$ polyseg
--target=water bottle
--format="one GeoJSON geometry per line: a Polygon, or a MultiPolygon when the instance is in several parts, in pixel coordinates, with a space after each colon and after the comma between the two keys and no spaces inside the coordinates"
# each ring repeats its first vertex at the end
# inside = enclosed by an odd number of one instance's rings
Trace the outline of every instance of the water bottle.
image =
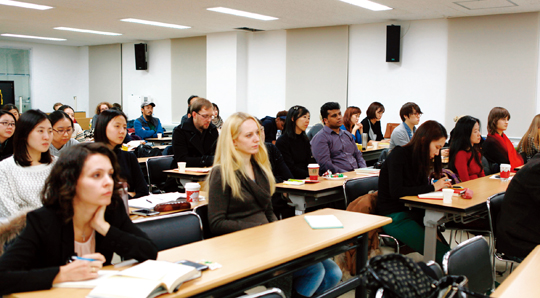
{"type": "Polygon", "coordinates": [[[366,133],[362,133],[362,147],[365,151],[367,148],[368,134],[366,133]]]}

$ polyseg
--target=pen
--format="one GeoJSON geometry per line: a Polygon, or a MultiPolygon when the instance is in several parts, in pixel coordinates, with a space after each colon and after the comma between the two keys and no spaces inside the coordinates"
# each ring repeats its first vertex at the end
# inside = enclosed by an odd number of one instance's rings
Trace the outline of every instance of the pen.
{"type": "Polygon", "coordinates": [[[154,204],[148,199],[146,199],[146,201],[152,204],[154,204]]]}
{"type": "Polygon", "coordinates": [[[87,258],[80,257],[76,256],[72,256],[72,259],[75,260],[79,260],[90,261],[90,262],[97,261],[95,259],[87,258]]]}

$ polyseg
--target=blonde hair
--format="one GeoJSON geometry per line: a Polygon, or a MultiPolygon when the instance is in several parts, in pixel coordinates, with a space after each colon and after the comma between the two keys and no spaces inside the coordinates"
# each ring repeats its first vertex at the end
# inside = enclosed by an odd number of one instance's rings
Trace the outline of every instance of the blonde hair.
{"type": "Polygon", "coordinates": [[[531,155],[534,151],[534,147],[540,147],[540,113],[533,118],[533,119],[529,128],[520,141],[518,145],[518,149],[524,151],[527,155],[531,155]]]}
{"type": "MultiPolygon", "coordinates": [[[[252,120],[255,122],[259,130],[262,128],[256,118],[244,112],[238,112],[227,118],[222,127],[220,135],[218,139],[213,166],[221,166],[221,177],[223,190],[228,186],[231,188],[232,196],[244,200],[241,196],[241,181],[235,171],[239,171],[245,178],[249,179],[245,170],[244,160],[239,152],[235,148],[233,141],[237,139],[241,132],[240,127],[245,121],[252,120]]],[[[273,175],[266,148],[263,137],[259,139],[259,151],[251,157],[259,166],[265,174],[270,186],[270,193],[273,194],[275,190],[275,179],[273,175]]],[[[207,188],[210,183],[206,183],[207,188]]],[[[207,182],[210,176],[209,174],[207,182]]]]}

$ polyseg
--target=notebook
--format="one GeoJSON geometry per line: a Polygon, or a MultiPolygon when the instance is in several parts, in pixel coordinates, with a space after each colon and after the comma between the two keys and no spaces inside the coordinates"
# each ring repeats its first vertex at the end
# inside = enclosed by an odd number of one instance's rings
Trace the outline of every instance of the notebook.
{"type": "Polygon", "coordinates": [[[343,228],[343,225],[338,218],[334,215],[307,215],[303,217],[313,230],[314,229],[324,229],[343,228]]]}
{"type": "Polygon", "coordinates": [[[443,200],[443,192],[441,191],[435,191],[437,192],[432,192],[423,194],[419,194],[418,197],[418,198],[423,199],[443,200]]]}

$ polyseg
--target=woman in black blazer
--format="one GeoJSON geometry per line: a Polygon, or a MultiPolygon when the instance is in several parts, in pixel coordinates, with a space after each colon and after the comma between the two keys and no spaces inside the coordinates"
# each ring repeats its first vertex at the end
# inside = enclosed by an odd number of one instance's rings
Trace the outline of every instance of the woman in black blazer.
{"type": "Polygon", "coordinates": [[[0,258],[0,279],[2,283],[0,295],[17,292],[49,289],[54,283],[92,279],[98,277],[98,270],[104,265],[110,264],[114,252],[127,259],[133,258],[141,261],[157,258],[157,248],[147,235],[135,226],[128,217],[119,193],[119,188],[115,188],[119,181],[118,175],[119,169],[115,154],[102,143],[84,143],[67,149],[53,167],[50,175],[46,182],[41,197],[44,206],[27,214],[27,226],[15,241],[0,258]],[[92,260],[76,260],[76,256],[92,260]]]}

